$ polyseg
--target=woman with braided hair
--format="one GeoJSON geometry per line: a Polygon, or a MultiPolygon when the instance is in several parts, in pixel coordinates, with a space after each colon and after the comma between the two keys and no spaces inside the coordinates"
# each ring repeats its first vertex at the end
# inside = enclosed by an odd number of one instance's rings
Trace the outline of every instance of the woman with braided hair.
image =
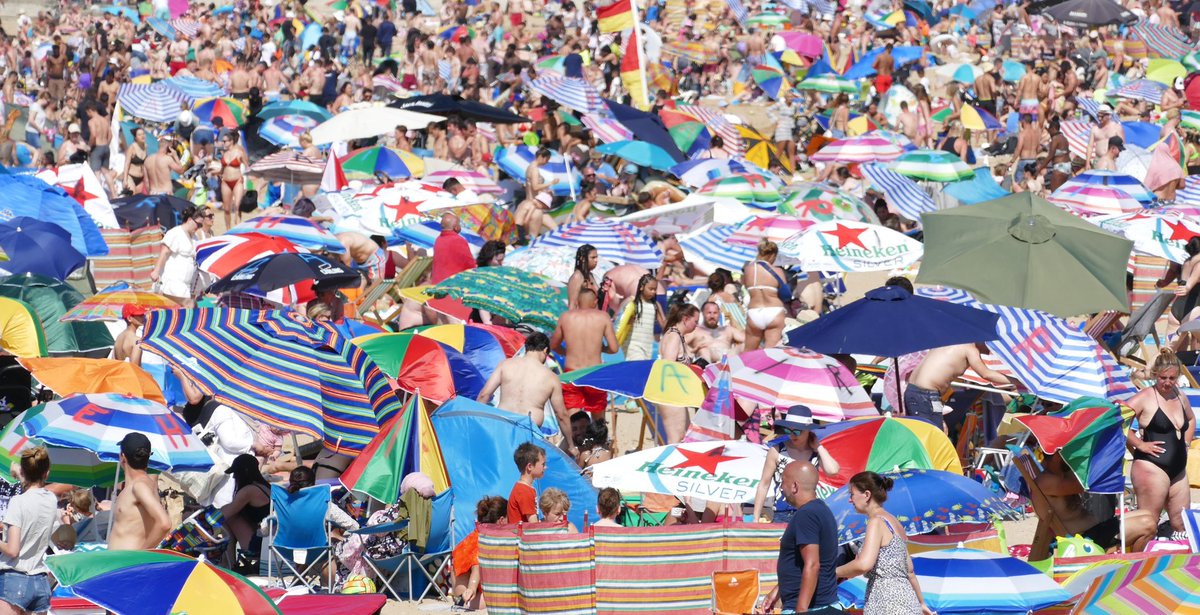
{"type": "Polygon", "coordinates": [[[654,333],[656,323],[661,328],[665,326],[665,318],[656,299],[658,284],[654,274],[645,274],[638,281],[636,292],[626,302],[620,313],[616,334],[624,352],[626,360],[644,360],[653,359],[654,333]]]}
{"type": "Polygon", "coordinates": [[[603,299],[600,295],[600,288],[593,273],[598,264],[599,257],[596,248],[589,244],[584,244],[577,249],[575,259],[574,270],[567,282],[568,302],[568,309],[575,309],[580,291],[585,288],[590,289],[596,292],[602,305],[603,299]]]}

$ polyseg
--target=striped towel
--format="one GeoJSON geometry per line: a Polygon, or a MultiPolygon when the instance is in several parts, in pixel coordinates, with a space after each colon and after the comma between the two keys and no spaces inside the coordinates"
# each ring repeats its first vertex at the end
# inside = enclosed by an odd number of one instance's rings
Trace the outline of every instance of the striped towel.
{"type": "Polygon", "coordinates": [[[894,171],[879,163],[863,164],[860,169],[873,185],[883,190],[890,209],[896,213],[910,220],[920,222],[922,213],[935,212],[937,208],[931,196],[910,179],[894,171]]]}
{"type": "Polygon", "coordinates": [[[1082,158],[1086,157],[1088,145],[1090,139],[1092,126],[1090,122],[1082,120],[1063,121],[1060,126],[1062,132],[1068,141],[1070,151],[1072,155],[1082,158]]]}

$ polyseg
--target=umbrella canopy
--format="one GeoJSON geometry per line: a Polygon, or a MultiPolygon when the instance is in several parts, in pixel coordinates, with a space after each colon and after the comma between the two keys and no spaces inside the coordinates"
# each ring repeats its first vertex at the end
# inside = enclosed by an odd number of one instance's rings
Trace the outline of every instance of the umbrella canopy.
{"type": "Polygon", "coordinates": [[[258,132],[261,137],[272,144],[281,147],[299,148],[299,135],[310,131],[318,125],[320,121],[304,115],[280,115],[271,118],[262,123],[258,132]]]}
{"type": "Polygon", "coordinates": [[[856,94],[862,91],[858,81],[847,79],[834,75],[821,75],[804,79],[796,84],[795,88],[799,90],[805,90],[835,94],[839,93],[856,94]]]}
{"type": "Polygon", "coordinates": [[[1200,223],[1195,222],[1185,216],[1166,212],[1140,211],[1138,213],[1110,216],[1095,217],[1088,220],[1104,229],[1133,241],[1135,252],[1167,259],[1182,264],[1190,258],[1185,249],[1186,245],[1191,238],[1200,236],[1200,223]]]}
{"type": "Polygon", "coordinates": [[[236,99],[228,97],[214,97],[196,102],[193,108],[193,112],[199,120],[208,124],[214,124],[213,120],[218,117],[222,119],[223,126],[230,128],[243,125],[246,121],[249,115],[245,105],[236,99]]]}
{"type": "Polygon", "coordinates": [[[201,99],[226,96],[227,92],[219,85],[213,82],[191,76],[181,75],[162,80],[161,83],[175,89],[188,98],[195,99],[201,99]]]}
{"type": "Polygon", "coordinates": [[[18,362],[28,370],[38,382],[61,396],[96,393],[115,393],[132,395],[162,404],[166,403],[161,389],[150,374],[138,366],[128,362],[109,359],[75,358],[22,358],[18,362]]]}
{"type": "Polygon", "coordinates": [[[85,264],[85,257],[71,246],[71,234],[57,225],[20,215],[0,224],[0,247],[9,258],[1,267],[10,274],[36,274],[46,276],[60,281],[85,264]]]}
{"type": "Polygon", "coordinates": [[[479,370],[485,366],[475,364],[463,354],[431,338],[407,331],[399,333],[380,333],[355,338],[353,342],[365,351],[386,375],[395,380],[399,388],[432,400],[441,404],[457,395],[475,399],[496,365],[491,363],[486,376],[479,370]]]}
{"type": "MultiPolygon", "coordinates": [[[[959,120],[965,129],[969,130],[984,131],[999,130],[1004,127],[992,114],[982,108],[970,105],[963,105],[960,110],[959,120]]],[[[933,115],[932,119],[944,122],[951,112],[952,106],[943,111],[933,115]]]]}
{"type": "Polygon", "coordinates": [[[922,420],[907,418],[873,417],[844,421],[820,427],[815,430],[822,446],[839,461],[840,469],[837,475],[823,475],[825,482],[835,487],[845,486],[855,474],[864,471],[886,472],[898,469],[927,469],[962,474],[962,468],[954,445],[943,431],[930,423],[922,420]]]}
{"type": "Polygon", "coordinates": [[[719,52],[698,41],[687,41],[672,40],[663,43],[662,53],[666,55],[684,59],[699,64],[711,64],[719,61],[719,52]]]}
{"type": "Polygon", "coordinates": [[[85,299],[70,309],[60,320],[65,321],[119,321],[124,320],[122,312],[126,305],[138,306],[147,310],[160,309],[169,309],[179,307],[174,301],[161,294],[133,289],[121,289],[101,292],[85,299]]]}
{"type": "Polygon", "coordinates": [[[660,116],[606,98],[605,103],[614,118],[630,131],[640,140],[655,144],[667,151],[677,162],[681,162],[687,158],[678,148],[660,116]]]}
{"type": "Polygon", "coordinates": [[[428,295],[439,298],[448,297],[458,300],[468,307],[482,309],[497,314],[514,323],[527,323],[546,330],[551,330],[556,326],[558,317],[566,307],[566,290],[557,286],[549,278],[509,267],[497,266],[478,268],[458,273],[425,290],[428,295]]]}
{"type": "Polygon", "coordinates": [[[1032,4],[1029,9],[1029,14],[1040,14],[1052,17],[1055,21],[1069,26],[1086,28],[1116,24],[1131,24],[1137,21],[1137,16],[1112,0],[1067,0],[1063,2],[1055,2],[1051,0],[1042,0],[1032,4]]]}
{"type": "Polygon", "coordinates": [[[100,179],[86,162],[76,164],[62,164],[57,167],[45,168],[35,174],[35,177],[64,190],[66,194],[80,204],[98,227],[106,229],[114,229],[120,226],[107,193],[100,179]]]}
{"type": "Polygon", "coordinates": [[[246,264],[274,254],[308,252],[306,248],[298,247],[289,240],[283,237],[254,232],[242,234],[227,234],[214,237],[198,242],[196,250],[196,260],[198,268],[220,278],[226,277],[246,264]]]}
{"type": "Polygon", "coordinates": [[[433,94],[429,95],[410,97],[393,102],[389,105],[399,109],[443,116],[457,116],[467,120],[497,124],[508,124],[528,122],[532,120],[503,109],[475,101],[464,99],[459,95],[433,94]]]}
{"type": "Polygon", "coordinates": [[[674,361],[656,360],[639,360],[603,364],[565,373],[559,378],[565,383],[589,387],[632,398],[644,399],[650,403],[684,407],[698,407],[704,401],[705,387],[699,376],[688,366],[674,361]]]}
{"type": "Polygon", "coordinates": [[[1082,172],[1068,180],[1063,185],[1060,190],[1072,187],[1083,186],[1099,186],[1119,189],[1146,206],[1153,203],[1158,199],[1142,182],[1132,176],[1114,171],[1094,170],[1082,172]]]}
{"type": "Polygon", "coordinates": [[[424,174],[424,164],[422,160],[412,153],[381,146],[367,147],[349,153],[339,161],[348,177],[370,178],[380,173],[386,174],[389,178],[396,179],[411,177],[419,177],[424,174]]]}
{"type": "Polygon", "coordinates": [[[253,233],[283,238],[289,241],[296,246],[315,251],[325,250],[336,253],[344,252],[345,248],[334,234],[309,219],[298,216],[284,215],[263,216],[242,222],[229,230],[228,234],[239,235],[253,233]]]}
{"type": "Polygon", "coordinates": [[[1142,100],[1157,104],[1161,103],[1163,93],[1167,87],[1162,83],[1148,79],[1139,79],[1129,82],[1121,86],[1112,92],[1112,96],[1136,100],[1142,100]]]}
{"type": "MultiPolygon", "coordinates": [[[[912,563],[926,603],[931,610],[940,613],[1020,613],[1033,612],[1068,600],[1072,596],[1048,576],[1021,559],[993,552],[962,547],[917,554],[912,557],[912,563]]],[[[867,579],[858,577],[838,586],[839,597],[861,606],[866,594],[867,579]]]]}
{"type": "Polygon", "coordinates": [[[122,228],[131,229],[140,229],[153,224],[161,226],[165,229],[170,229],[177,225],[185,208],[192,205],[192,202],[170,195],[127,195],[112,200],[113,210],[122,228]]]}
{"type": "Polygon", "coordinates": [[[727,503],[745,503],[753,500],[767,455],[767,449],[761,445],[740,441],[711,441],[669,445],[626,454],[590,467],[593,486],[599,488],[612,487],[625,492],[662,493],[685,497],[698,496],[708,501],[727,503]]]}
{"type": "Polygon", "coordinates": [[[1189,69],[1180,62],[1172,59],[1155,58],[1150,60],[1145,74],[1146,78],[1166,85],[1171,86],[1177,78],[1184,77],[1189,73],[1189,69]]]}
{"type": "Polygon", "coordinates": [[[823,147],[810,158],[817,162],[857,163],[872,162],[889,162],[898,158],[904,153],[904,148],[876,134],[870,133],[859,136],[838,140],[823,147]]]}
{"type": "Polygon", "coordinates": [[[655,269],[661,264],[663,256],[653,240],[641,230],[631,224],[607,219],[598,219],[564,225],[539,237],[530,244],[530,248],[555,246],[577,248],[586,244],[594,246],[601,258],[620,264],[632,264],[655,269]]]}
{"type": "Polygon", "coordinates": [[[697,194],[705,196],[736,199],[748,205],[765,209],[775,209],[783,199],[778,190],[766,179],[762,175],[743,173],[737,173],[712,180],[702,186],[697,190],[697,194]]]}
{"type": "Polygon", "coordinates": [[[96,223],[78,201],[60,187],[50,185],[44,180],[28,175],[0,174],[0,193],[5,195],[3,218],[23,216],[54,224],[66,230],[71,235],[71,247],[88,257],[103,256],[109,253],[108,247],[96,223]]]}
{"type": "Polygon", "coordinates": [[[116,463],[101,462],[95,453],[82,449],[51,446],[41,440],[29,437],[25,432],[22,424],[28,415],[40,413],[43,406],[37,406],[19,414],[8,423],[0,433],[0,478],[13,484],[21,484],[21,479],[12,475],[11,470],[15,463],[18,468],[22,451],[27,448],[37,446],[46,446],[51,460],[51,465],[48,482],[64,483],[87,488],[95,486],[107,487],[112,485],[117,472],[116,463]]]}
{"type": "Polygon", "coordinates": [[[25,421],[21,424],[26,434],[56,446],[85,449],[94,452],[102,461],[119,462],[121,440],[128,434],[136,432],[144,434],[151,442],[150,467],[161,470],[188,471],[205,471],[212,467],[213,461],[200,439],[192,435],[191,430],[181,417],[160,403],[116,393],[76,394],[42,405],[38,413],[27,413],[25,421]]]}
{"type": "Polygon", "coordinates": [[[279,182],[291,184],[316,184],[320,182],[325,169],[324,163],[317,159],[310,158],[298,152],[292,151],[280,151],[262,158],[249,167],[250,174],[271,182],[279,182]]]}
{"type": "Polygon", "coordinates": [[[413,472],[421,472],[432,481],[434,492],[440,494],[451,486],[439,442],[433,430],[431,418],[420,395],[414,395],[400,415],[381,427],[380,432],[338,478],[349,491],[373,498],[380,502],[395,503],[401,495],[400,487],[405,476],[413,472]]]}
{"type": "Polygon", "coordinates": [[[638,165],[665,171],[675,165],[674,159],[663,149],[651,143],[633,140],[601,144],[595,148],[597,152],[616,156],[638,165]]]}
{"type": "Polygon", "coordinates": [[[1085,214],[1102,215],[1120,214],[1139,211],[1143,210],[1143,204],[1119,188],[1094,185],[1064,185],[1046,198],[1051,202],[1068,207],[1072,210],[1085,214]]]}
{"type": "Polygon", "coordinates": [[[792,161],[786,157],[780,155],[779,151],[773,140],[754,129],[744,125],[738,125],[736,129],[741,138],[743,145],[743,155],[745,159],[765,169],[782,168],[785,172],[790,173],[794,170],[792,161]]]}
{"type": "Polygon", "coordinates": [[[1071,615],[1092,614],[1112,615],[1132,613],[1161,615],[1193,612],[1200,608],[1200,596],[1193,589],[1200,581],[1200,556],[1190,554],[1156,555],[1107,572],[1093,581],[1086,591],[1080,596],[1071,615]]]}
{"type": "Polygon", "coordinates": [[[172,365],[185,371],[202,390],[235,410],[278,427],[322,439],[327,450],[353,453],[362,449],[378,431],[378,426],[399,412],[400,405],[379,368],[362,349],[347,341],[331,323],[311,321],[290,311],[263,311],[211,308],[196,308],[149,312],[141,341],[143,349],[162,356],[172,365]]]}
{"type": "Polygon", "coordinates": [[[291,100],[287,101],[276,101],[263,106],[255,116],[265,121],[279,116],[302,116],[307,117],[319,123],[329,120],[333,116],[325,107],[303,100],[291,100]]]}
{"type": "Polygon", "coordinates": [[[360,274],[339,262],[318,254],[295,252],[286,252],[266,256],[253,261],[215,282],[209,287],[208,292],[215,294],[227,292],[242,292],[260,296],[271,291],[308,281],[327,288],[344,288],[354,286],[361,282],[360,274]]]}
{"type": "Polygon", "coordinates": [[[1069,416],[1020,416],[1015,419],[1033,434],[1043,452],[1048,455],[1058,452],[1086,491],[1096,493],[1122,493],[1125,486],[1123,471],[1125,447],[1124,421],[1119,407],[1100,399],[1093,398],[1091,407],[1076,408],[1069,416]]]}
{"type": "Polygon", "coordinates": [[[30,305],[23,301],[0,296],[0,347],[8,353],[18,357],[46,357],[49,352],[45,335],[42,325],[36,313],[30,305]]]}
{"type": "Polygon", "coordinates": [[[780,92],[788,90],[787,78],[783,71],[773,67],[761,64],[754,67],[751,74],[754,81],[771,100],[776,100],[780,97],[780,92]]]}
{"type": "Polygon", "coordinates": [[[798,260],[805,271],[884,271],[907,267],[920,260],[924,251],[923,244],[902,233],[877,225],[846,220],[822,222],[786,240],[779,245],[779,251],[784,256],[798,260]]]}
{"type": "Polygon", "coordinates": [[[704,226],[692,232],[679,237],[679,243],[690,261],[708,263],[711,267],[723,267],[732,271],[738,271],[749,261],[754,260],[756,253],[755,248],[728,242],[735,230],[733,226],[721,226],[713,224],[704,226]]]}
{"type": "Polygon", "coordinates": [[[959,157],[952,153],[936,150],[917,150],[904,154],[892,163],[891,168],[899,174],[912,178],[940,182],[950,182],[974,178],[974,171],[962,161],[959,157]]]}
{"type": "Polygon", "coordinates": [[[278,615],[282,613],[265,592],[245,578],[202,559],[198,560],[175,552],[155,550],[151,551],[102,551],[57,555],[47,559],[47,564],[60,584],[71,588],[73,593],[115,613],[191,613],[218,612],[233,615],[278,615]]]}
{"type": "Polygon", "coordinates": [[[821,222],[840,219],[878,224],[879,220],[871,207],[860,198],[833,185],[821,182],[797,182],[785,187],[786,198],[779,208],[781,212],[793,215],[816,222],[821,222]]]}
{"type": "MultiPolygon", "coordinates": [[[[557,152],[551,152],[551,158],[548,164],[542,166],[540,170],[544,178],[550,183],[552,192],[557,196],[566,196],[578,193],[582,177],[569,161],[557,152]]],[[[494,151],[494,160],[499,168],[513,178],[523,182],[526,170],[535,159],[536,149],[523,145],[510,145],[494,151]]]]}
{"type": "Polygon", "coordinates": [[[748,174],[761,176],[764,181],[777,184],[782,187],[782,182],[768,171],[745,159],[727,158],[704,158],[684,161],[669,168],[669,172],[682,180],[685,184],[697,188],[701,187],[713,180],[732,174],[748,174]]]}
{"type": "MultiPolygon", "coordinates": [[[[577,247],[542,245],[523,248],[506,255],[504,262],[509,267],[546,276],[560,285],[565,286],[574,272],[577,247]]],[[[594,276],[601,277],[615,266],[614,262],[602,257],[592,272],[594,276]]]]}
{"type": "MultiPolygon", "coordinates": [[[[44,336],[44,346],[51,356],[105,356],[114,345],[113,337],[102,322],[61,322],[62,318],[73,308],[83,302],[83,296],[72,287],[56,280],[36,275],[20,275],[0,278],[0,296],[16,299],[24,303],[36,316],[44,336]]],[[[9,317],[24,322],[23,311],[14,305],[9,317]]],[[[21,337],[28,339],[31,332],[21,337]]]]}
{"type": "Polygon", "coordinates": [[[748,246],[756,246],[762,238],[768,239],[778,244],[812,226],[812,221],[788,215],[778,215],[776,216],[754,216],[744,220],[733,227],[733,232],[726,239],[727,243],[748,246]]]}
{"type": "Polygon", "coordinates": [[[382,106],[373,106],[369,105],[346,110],[325,121],[311,131],[314,144],[319,145],[341,141],[349,141],[374,137],[391,132],[398,126],[404,126],[413,130],[422,130],[430,124],[443,121],[445,117],[382,106]]]}
{"type": "MultiPolygon", "coordinates": [[[[728,357],[732,394],[737,398],[784,410],[799,403],[812,409],[813,418],[824,421],[837,421],[860,416],[877,416],[878,413],[866,392],[846,367],[830,357],[806,350],[783,347],[749,351],[728,357]]],[[[721,366],[714,364],[707,367],[703,376],[710,386],[716,381],[721,366]]]]}
{"type": "Polygon", "coordinates": [[[992,340],[998,337],[996,327],[998,316],[978,309],[951,304],[913,295],[902,289],[894,287],[882,287],[867,292],[864,297],[788,333],[787,344],[794,347],[809,348],[827,354],[861,353],[889,357],[896,357],[916,351],[943,346],[992,340]],[[869,324],[881,322],[907,323],[904,327],[891,327],[883,330],[869,324]]]}
{"type": "MultiPolygon", "coordinates": [[[[935,470],[912,469],[883,473],[895,482],[883,507],[900,521],[906,534],[911,535],[928,533],[950,524],[990,522],[999,517],[1014,516],[1015,512],[997,495],[981,484],[960,474],[935,470]]],[[[856,512],[850,502],[850,489],[848,484],[825,499],[839,525],[839,543],[843,544],[859,540],[866,534],[867,517],[856,512]]]]}
{"type": "Polygon", "coordinates": [[[1128,312],[1128,299],[1125,287],[1125,271],[1133,243],[1102,230],[1029,193],[1021,193],[982,204],[923,215],[926,251],[917,282],[933,285],[941,284],[967,290],[986,303],[1037,309],[1066,317],[1111,309],[1128,312]],[[995,271],[996,263],[1004,263],[1012,273],[1008,275],[981,275],[981,271],[995,271]]]}
{"type": "Polygon", "coordinates": [[[584,79],[554,76],[543,76],[529,82],[530,89],[544,97],[561,105],[578,111],[582,113],[595,113],[606,114],[605,104],[598,91],[584,79]]]}
{"type": "Polygon", "coordinates": [[[119,88],[117,100],[123,110],[136,117],[152,122],[172,122],[177,118],[183,105],[190,106],[192,99],[179,90],[161,83],[143,84],[123,83],[119,88]]]}

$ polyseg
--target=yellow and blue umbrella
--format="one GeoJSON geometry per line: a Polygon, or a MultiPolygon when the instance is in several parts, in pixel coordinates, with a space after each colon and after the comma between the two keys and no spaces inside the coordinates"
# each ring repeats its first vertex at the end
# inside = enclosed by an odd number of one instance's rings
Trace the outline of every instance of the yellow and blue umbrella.
{"type": "Polygon", "coordinates": [[[18,357],[43,357],[48,355],[47,344],[41,322],[31,306],[23,301],[14,298],[0,297],[0,347],[8,353],[18,357]]]}
{"type": "Polygon", "coordinates": [[[706,390],[701,378],[690,366],[673,361],[660,360],[625,361],[600,365],[565,373],[560,378],[564,383],[590,387],[603,391],[632,398],[643,399],[651,403],[680,407],[698,407],[703,403],[706,390]]]}

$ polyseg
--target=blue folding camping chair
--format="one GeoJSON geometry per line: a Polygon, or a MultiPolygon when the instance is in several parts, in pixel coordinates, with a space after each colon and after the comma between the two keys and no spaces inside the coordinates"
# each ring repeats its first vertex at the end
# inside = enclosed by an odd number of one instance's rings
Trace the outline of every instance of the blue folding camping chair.
{"type": "MultiPolygon", "coordinates": [[[[271,485],[271,512],[267,519],[269,544],[267,574],[268,578],[275,578],[273,563],[278,558],[278,578],[286,588],[301,583],[308,588],[323,587],[318,583],[310,582],[307,577],[320,565],[332,557],[331,525],[326,519],[331,498],[331,488],[326,484],[303,489],[293,494],[278,485],[271,485]],[[295,577],[290,583],[284,578],[289,571],[295,577]]],[[[329,591],[333,584],[332,567],[328,567],[328,581],[324,588],[329,591]]]]}
{"type": "MultiPolygon", "coordinates": [[[[381,587],[397,599],[407,596],[409,600],[418,601],[424,599],[431,589],[442,599],[448,596],[436,580],[451,566],[451,554],[454,548],[453,531],[453,497],[451,489],[447,489],[433,499],[430,533],[424,549],[418,549],[415,540],[410,535],[408,548],[398,555],[381,559],[372,558],[364,552],[364,560],[379,578],[381,587]],[[397,584],[398,580],[406,580],[407,584],[403,586],[397,584]]],[[[406,518],[395,522],[362,528],[353,532],[366,536],[392,533],[405,529],[409,523],[406,518]]]]}

